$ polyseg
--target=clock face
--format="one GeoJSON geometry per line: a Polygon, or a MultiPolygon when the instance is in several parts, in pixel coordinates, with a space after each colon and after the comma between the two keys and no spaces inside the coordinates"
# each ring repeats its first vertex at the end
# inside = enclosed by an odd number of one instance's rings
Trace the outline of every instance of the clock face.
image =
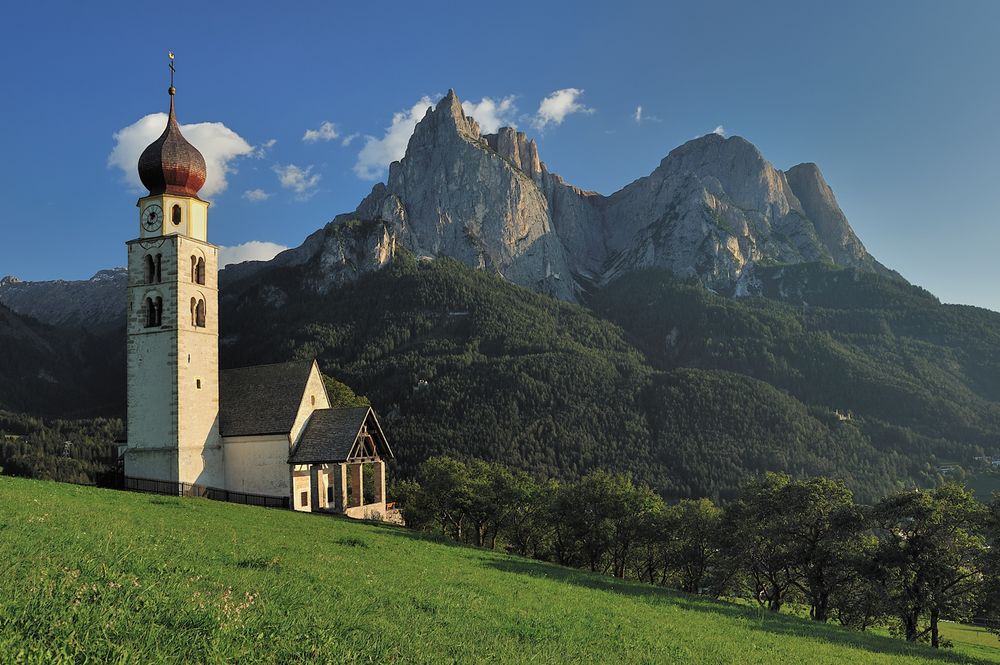
{"type": "Polygon", "coordinates": [[[163,212],[161,206],[157,204],[151,204],[142,209],[142,224],[145,230],[152,232],[160,228],[163,220],[163,212]]]}

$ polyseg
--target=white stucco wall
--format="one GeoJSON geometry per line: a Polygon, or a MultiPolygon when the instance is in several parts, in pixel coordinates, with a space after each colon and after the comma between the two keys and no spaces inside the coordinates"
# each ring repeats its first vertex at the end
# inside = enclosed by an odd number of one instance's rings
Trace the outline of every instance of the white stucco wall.
{"type": "Polygon", "coordinates": [[[223,443],[227,489],[235,491],[273,496],[288,497],[290,492],[290,469],[288,463],[289,448],[288,437],[283,435],[224,437],[223,443]]]}

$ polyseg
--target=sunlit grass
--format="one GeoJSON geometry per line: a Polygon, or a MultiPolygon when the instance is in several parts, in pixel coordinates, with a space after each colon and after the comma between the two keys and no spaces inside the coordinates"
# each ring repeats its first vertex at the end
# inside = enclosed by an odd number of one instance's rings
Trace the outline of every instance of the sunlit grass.
{"type": "Polygon", "coordinates": [[[167,498],[0,477],[0,661],[179,662],[436,662],[852,663],[1000,662],[1000,651],[984,644],[972,652],[933,653],[928,647],[811,623],[794,617],[773,617],[752,608],[673,593],[651,587],[425,538],[404,529],[192,499],[167,498]]]}

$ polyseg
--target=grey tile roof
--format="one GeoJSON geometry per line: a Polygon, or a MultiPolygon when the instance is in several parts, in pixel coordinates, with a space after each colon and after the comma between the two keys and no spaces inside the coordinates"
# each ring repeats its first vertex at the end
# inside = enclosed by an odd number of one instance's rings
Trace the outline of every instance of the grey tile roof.
{"type": "Polygon", "coordinates": [[[346,461],[357,439],[363,425],[367,425],[382,458],[392,458],[393,454],[386,441],[373,410],[369,407],[357,407],[355,408],[323,409],[314,411],[298,443],[289,458],[289,464],[298,464],[346,461]]]}
{"type": "Polygon", "coordinates": [[[290,434],[300,404],[303,397],[314,361],[310,360],[223,370],[220,374],[220,432],[222,436],[247,436],[271,434],[290,434]]]}

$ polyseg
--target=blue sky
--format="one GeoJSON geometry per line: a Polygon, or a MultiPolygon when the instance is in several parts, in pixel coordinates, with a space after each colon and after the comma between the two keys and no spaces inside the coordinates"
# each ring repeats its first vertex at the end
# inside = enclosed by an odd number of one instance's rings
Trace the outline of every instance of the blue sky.
{"type": "Polygon", "coordinates": [[[651,171],[673,146],[717,128],[748,138],[780,169],[808,160],[819,164],[853,226],[874,256],[947,301],[999,309],[1000,169],[999,2],[729,2],[283,3],[21,3],[5,10],[0,51],[4,65],[0,114],[0,186],[6,215],[0,225],[0,273],[28,279],[81,278],[124,262],[124,242],[138,234],[134,204],[139,193],[113,161],[128,152],[127,137],[141,135],[143,117],[167,110],[166,49],[177,52],[178,115],[182,124],[219,123],[200,127],[227,168],[226,187],[211,194],[210,240],[229,247],[256,240],[293,247],[340,212],[351,211],[379,178],[379,168],[420,99],[455,89],[463,101],[494,100],[504,118],[538,138],[542,160],[573,184],[608,194],[651,171]],[[536,127],[542,99],[568,88],[582,92],[563,96],[543,128],[536,127]],[[397,113],[396,133],[386,139],[397,113]]]}

